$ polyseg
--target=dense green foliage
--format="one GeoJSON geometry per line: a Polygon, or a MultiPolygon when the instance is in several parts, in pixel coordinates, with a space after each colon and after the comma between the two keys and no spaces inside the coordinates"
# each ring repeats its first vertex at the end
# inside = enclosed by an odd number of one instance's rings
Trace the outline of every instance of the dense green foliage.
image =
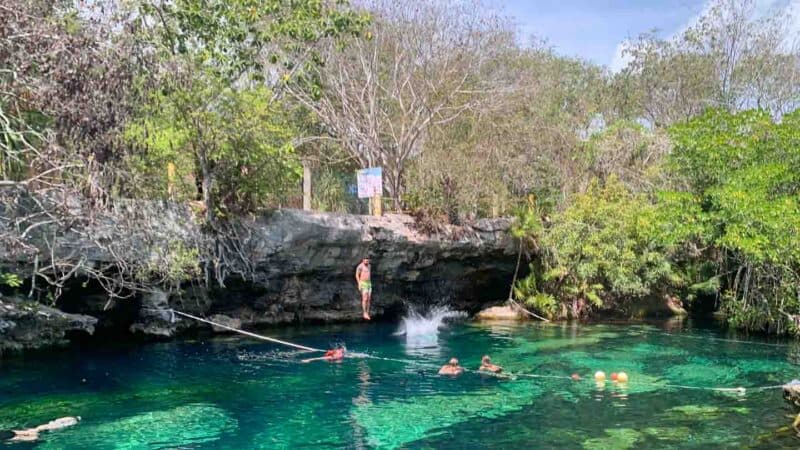
{"type": "MultiPolygon", "coordinates": [[[[147,150],[130,156],[129,163],[134,175],[150,182],[145,185],[149,195],[159,195],[166,197],[168,182],[167,163],[176,164],[175,200],[190,200],[199,197],[197,177],[209,181],[206,187],[217,201],[217,208],[232,208],[239,212],[263,206],[285,203],[302,176],[302,169],[291,142],[296,133],[277,102],[270,102],[271,92],[263,88],[240,91],[216,84],[193,86],[188,90],[178,89],[168,94],[154,93],[150,102],[143,108],[139,119],[130,124],[127,131],[129,138],[143,145],[147,150]],[[214,108],[206,108],[207,99],[213,99],[214,108]]],[[[214,214],[222,214],[219,209],[214,214]]]]}
{"type": "Polygon", "coordinates": [[[305,66],[314,64],[317,58],[307,52],[300,54],[299,50],[325,39],[340,40],[343,36],[356,33],[366,22],[366,17],[343,7],[327,5],[323,2],[284,2],[272,0],[251,0],[241,2],[183,0],[159,4],[142,2],[137,9],[142,16],[161,19],[137,21],[139,32],[133,37],[158,53],[150,61],[151,70],[140,75],[143,101],[126,133],[131,142],[145,150],[133,153],[127,161],[137,185],[147,187],[139,195],[164,196],[167,185],[167,163],[177,166],[174,200],[195,199],[204,201],[209,221],[224,215],[226,211],[245,212],[266,206],[288,204],[303,173],[293,145],[303,125],[294,118],[292,108],[280,99],[277,91],[283,83],[303,72],[305,66]]]}
{"type": "Polygon", "coordinates": [[[539,283],[533,284],[526,279],[517,286],[517,295],[523,297],[528,304],[538,308],[544,301],[549,306],[541,311],[549,315],[580,317],[585,307],[604,308],[621,308],[625,301],[657,294],[677,278],[669,258],[673,250],[666,235],[675,232],[662,223],[662,211],[643,195],[632,193],[613,175],[602,184],[597,180],[593,181],[585,193],[577,195],[568,208],[554,216],[551,222],[539,228],[539,234],[535,238],[541,250],[540,267],[534,267],[533,274],[539,283]],[[559,299],[564,305],[569,304],[569,310],[557,311],[553,298],[559,299]]]}
{"type": "Polygon", "coordinates": [[[663,292],[675,292],[690,300],[700,297],[719,297],[722,309],[732,326],[777,332],[798,331],[795,315],[800,307],[800,244],[796,238],[800,225],[798,204],[800,155],[800,112],[785,115],[778,123],[765,111],[726,112],[714,109],[694,119],[676,125],[669,129],[674,148],[661,169],[667,178],[651,196],[634,193],[613,176],[603,181],[595,180],[585,192],[578,195],[546,225],[532,223],[530,211],[521,223],[521,232],[533,237],[540,249],[538,263],[530,279],[520,281],[515,292],[530,305],[549,315],[566,315],[552,299],[573,306],[569,314],[578,316],[581,304],[619,309],[625,301],[633,301],[663,292]]]}
{"type": "Polygon", "coordinates": [[[800,242],[797,238],[800,227],[800,208],[797,201],[800,185],[800,111],[785,115],[778,124],[765,111],[750,111],[737,114],[711,111],[696,119],[674,127],[672,133],[675,148],[670,163],[670,172],[675,174],[675,183],[703,207],[696,220],[703,228],[698,245],[715,249],[719,272],[727,281],[724,287],[722,307],[733,325],[753,329],[766,329],[779,332],[798,331],[794,318],[800,307],[800,242]]]}

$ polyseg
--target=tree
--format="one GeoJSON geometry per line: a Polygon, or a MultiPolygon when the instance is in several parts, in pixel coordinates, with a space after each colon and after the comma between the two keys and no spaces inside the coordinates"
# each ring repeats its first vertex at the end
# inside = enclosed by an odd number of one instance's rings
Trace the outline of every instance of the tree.
{"type": "Polygon", "coordinates": [[[119,132],[130,113],[129,93],[134,71],[125,42],[117,39],[101,12],[106,2],[95,2],[85,11],[91,19],[81,17],[70,1],[9,1],[0,6],[0,19],[4,25],[0,34],[0,113],[2,117],[2,176],[19,182],[29,177],[42,181],[45,176],[53,184],[69,179],[75,188],[81,179],[93,195],[98,195],[98,178],[102,176],[100,164],[113,159],[122,153],[123,144],[119,138],[119,132]],[[23,171],[9,167],[12,162],[26,167],[23,171]]]}
{"type": "Polygon", "coordinates": [[[137,186],[143,186],[149,196],[168,198],[167,188],[170,182],[175,183],[174,200],[192,200],[200,194],[216,210],[208,212],[215,217],[226,214],[252,211],[260,207],[286,203],[288,197],[302,175],[302,168],[292,145],[296,132],[280,102],[272,100],[272,93],[264,87],[240,90],[204,79],[204,82],[187,84],[173,91],[155,92],[140,113],[140,118],[129,124],[127,135],[134,142],[141,144],[142,150],[130,155],[126,162],[131,169],[137,186]],[[169,180],[166,168],[170,162],[176,165],[175,180],[169,180]],[[213,105],[206,104],[208,98],[214,98],[213,105]]]}
{"type": "Polygon", "coordinates": [[[433,127],[420,155],[413,158],[409,169],[407,198],[410,207],[427,209],[429,213],[459,219],[497,214],[510,214],[520,202],[529,196],[534,196],[540,206],[550,211],[563,206],[571,194],[585,189],[589,180],[591,157],[600,157],[599,152],[589,149],[587,139],[595,131],[596,123],[601,117],[612,117],[606,112],[607,82],[601,69],[587,62],[559,56],[547,47],[520,48],[513,43],[507,43],[506,47],[497,49],[492,63],[480,76],[495,80],[500,86],[489,100],[478,108],[467,111],[454,121],[433,127]]]}
{"type": "Polygon", "coordinates": [[[703,226],[699,245],[718,249],[712,255],[721,283],[722,310],[732,325],[742,328],[775,332],[800,333],[800,245],[795,237],[800,229],[800,205],[796,199],[800,189],[800,180],[796,168],[800,166],[800,110],[786,114],[778,124],[768,112],[755,110],[732,114],[717,109],[688,122],[677,125],[670,130],[675,147],[668,165],[676,193],[689,197],[702,208],[693,220],[697,227],[703,226]]]}
{"type": "MultiPolygon", "coordinates": [[[[534,238],[541,249],[541,267],[536,267],[528,279],[522,279],[516,287],[516,296],[534,306],[547,307],[540,312],[551,316],[558,313],[557,305],[564,305],[560,315],[578,318],[587,313],[587,308],[620,309],[628,302],[633,302],[655,294],[660,294],[676,278],[670,260],[671,248],[664,245],[660,237],[663,226],[658,208],[642,195],[631,193],[614,175],[601,184],[597,179],[593,181],[585,193],[576,195],[573,202],[562,212],[556,214],[547,227],[537,226],[531,228],[540,234],[534,238]]],[[[530,223],[530,219],[523,219],[523,223],[530,223]]]]}
{"type": "Polygon", "coordinates": [[[611,124],[603,130],[591,136],[583,145],[586,150],[586,161],[588,171],[602,180],[614,176],[635,192],[653,191],[658,188],[661,165],[672,149],[666,132],[659,129],[650,129],[638,123],[624,120],[619,120],[611,124]]]}
{"type": "Polygon", "coordinates": [[[762,107],[777,116],[795,109],[800,105],[800,50],[790,31],[791,17],[780,11],[758,14],[755,0],[716,0],[698,22],[673,39],[659,39],[652,34],[646,34],[626,49],[631,62],[616,78],[619,90],[626,93],[620,100],[626,110],[635,114],[643,114],[648,121],[659,127],[682,121],[702,113],[706,108],[724,108],[731,111],[762,107]]]}
{"type": "Polygon", "coordinates": [[[79,275],[105,288],[110,298],[130,296],[142,287],[133,274],[145,264],[155,264],[154,280],[168,270],[162,257],[156,262],[147,244],[152,242],[152,230],[146,227],[149,218],[109,206],[114,164],[124,159],[127,149],[121,132],[133,110],[132,82],[135,73],[130,44],[113,24],[116,11],[105,2],[92,2],[79,11],[72,2],[18,1],[10,0],[0,5],[0,122],[0,247],[7,258],[2,265],[21,271],[10,279],[20,288],[24,278],[27,296],[37,298],[43,294],[55,301],[65,287],[79,275]],[[56,244],[64,234],[82,242],[93,242],[97,251],[112,255],[102,263],[90,262],[85,249],[56,244]],[[103,216],[105,228],[98,225],[98,216],[103,216]],[[108,238],[109,234],[117,236],[113,241],[108,238]]]}
{"type": "Polygon", "coordinates": [[[355,32],[364,18],[353,13],[341,2],[285,2],[280,0],[210,1],[203,0],[58,2],[9,0],[0,5],[0,171],[0,247],[33,264],[31,296],[41,286],[36,280],[46,280],[56,297],[67,281],[80,274],[102,285],[112,297],[132,295],[146,283],[175,282],[186,269],[194,274],[199,259],[215,262],[217,278],[221,283],[227,273],[225,249],[237,236],[212,226],[223,210],[246,211],[286,196],[286,188],[298,174],[291,144],[294,131],[273,87],[283,76],[298,72],[312,59],[305,45],[355,32]],[[211,229],[220,233],[213,249],[198,249],[195,242],[180,241],[173,249],[151,250],[153,217],[146,217],[120,196],[132,196],[143,199],[163,196],[166,185],[160,163],[173,157],[189,166],[207,201],[211,229]],[[55,248],[56,237],[68,232],[96,245],[115,257],[100,267],[89,265],[81,250],[55,248]],[[97,218],[116,231],[98,232],[97,218]],[[149,178],[159,165],[161,178],[149,178]],[[108,234],[125,237],[109,242],[108,234]],[[172,268],[170,260],[183,262],[172,268]]]}
{"type": "Polygon", "coordinates": [[[274,87],[304,69],[314,56],[302,47],[313,48],[314,43],[357,32],[364,18],[345,8],[344,3],[312,2],[284,2],[276,0],[221,1],[179,0],[141,2],[134,20],[140,48],[149,70],[141,75],[145,102],[128,136],[150,149],[141,155],[134,155],[131,161],[152,174],[157,165],[165,166],[167,156],[179,163],[179,173],[197,182],[196,193],[205,205],[207,221],[213,224],[224,208],[246,210],[267,203],[285,193],[287,184],[297,177],[298,165],[292,146],[295,134],[287,120],[289,116],[274,87]]]}
{"type": "Polygon", "coordinates": [[[472,2],[415,1],[405,2],[374,0],[364,5],[374,16],[373,26],[369,31],[354,39],[343,48],[330,41],[320,48],[321,63],[308,76],[289,86],[296,99],[319,117],[327,132],[363,167],[382,165],[396,209],[400,209],[408,160],[423,151],[433,128],[453,122],[468,111],[478,108],[497,85],[496,80],[480,76],[493,60],[492,56],[502,41],[510,38],[498,25],[496,20],[472,2]]]}

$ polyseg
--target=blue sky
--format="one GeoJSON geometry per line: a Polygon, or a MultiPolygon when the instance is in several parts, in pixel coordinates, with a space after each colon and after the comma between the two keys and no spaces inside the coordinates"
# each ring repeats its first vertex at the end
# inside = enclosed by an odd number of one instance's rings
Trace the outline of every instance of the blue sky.
{"type": "MultiPolygon", "coordinates": [[[[497,0],[501,11],[513,19],[525,43],[531,35],[545,39],[558,53],[569,56],[578,56],[596,63],[618,69],[623,62],[619,59],[619,45],[627,39],[635,38],[642,33],[657,29],[660,35],[666,37],[680,32],[697,19],[707,6],[708,0],[497,0]]],[[[800,0],[754,0],[759,8],[775,7],[799,9],[800,0]]]]}

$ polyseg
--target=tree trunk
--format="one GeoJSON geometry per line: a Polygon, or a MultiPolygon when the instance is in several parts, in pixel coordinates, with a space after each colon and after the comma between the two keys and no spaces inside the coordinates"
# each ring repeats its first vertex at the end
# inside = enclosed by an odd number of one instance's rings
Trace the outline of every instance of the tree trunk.
{"type": "Polygon", "coordinates": [[[213,196],[214,178],[213,170],[206,164],[202,164],[201,171],[202,169],[202,190],[203,200],[206,210],[206,219],[209,224],[214,223],[214,212],[215,208],[213,196]]]}
{"type": "Polygon", "coordinates": [[[303,209],[309,212],[312,208],[312,177],[311,168],[308,162],[303,161],[303,209]]]}
{"type": "Polygon", "coordinates": [[[402,207],[401,201],[402,193],[402,175],[403,177],[402,169],[392,169],[387,172],[387,190],[388,190],[392,200],[393,208],[397,213],[402,213],[402,207]]]}

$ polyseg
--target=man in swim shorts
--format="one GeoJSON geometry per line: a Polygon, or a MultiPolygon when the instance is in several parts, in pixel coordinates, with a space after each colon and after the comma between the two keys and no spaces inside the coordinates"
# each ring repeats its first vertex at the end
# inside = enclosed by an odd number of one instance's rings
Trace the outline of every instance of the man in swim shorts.
{"type": "Polygon", "coordinates": [[[356,269],[355,276],[359,292],[361,293],[362,307],[362,317],[366,320],[371,320],[369,313],[371,300],[372,286],[371,282],[370,259],[365,257],[356,269]]]}
{"type": "Polygon", "coordinates": [[[32,428],[21,430],[14,430],[10,432],[9,438],[10,441],[19,442],[25,441],[23,442],[35,441],[39,439],[39,433],[43,431],[53,431],[76,425],[81,419],[78,415],[78,417],[65,417],[59,418],[42,425],[32,428]]]}

